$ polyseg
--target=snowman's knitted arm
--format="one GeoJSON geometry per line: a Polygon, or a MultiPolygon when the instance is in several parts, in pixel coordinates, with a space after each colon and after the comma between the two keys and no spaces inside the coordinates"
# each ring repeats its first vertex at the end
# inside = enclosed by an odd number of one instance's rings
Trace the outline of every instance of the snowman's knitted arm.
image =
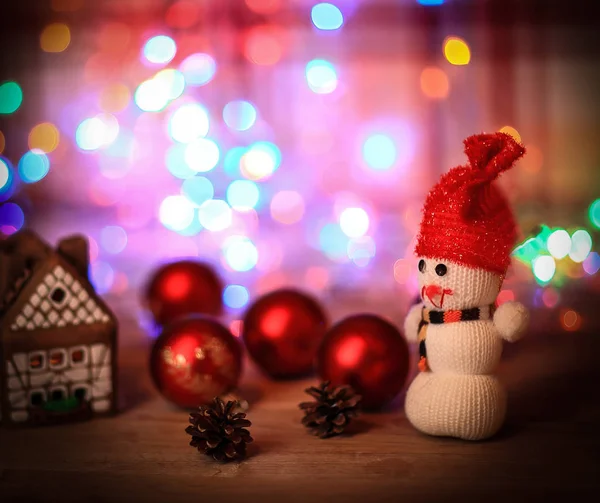
{"type": "Polygon", "coordinates": [[[505,340],[509,342],[513,342],[521,338],[527,328],[529,320],[529,313],[526,307],[522,303],[510,301],[504,303],[499,306],[494,314],[493,319],[494,324],[500,336],[505,340]]]}
{"type": "Polygon", "coordinates": [[[418,337],[418,327],[421,320],[421,317],[423,305],[424,304],[420,303],[411,307],[405,319],[404,326],[404,331],[407,341],[412,342],[416,342],[418,337]]]}

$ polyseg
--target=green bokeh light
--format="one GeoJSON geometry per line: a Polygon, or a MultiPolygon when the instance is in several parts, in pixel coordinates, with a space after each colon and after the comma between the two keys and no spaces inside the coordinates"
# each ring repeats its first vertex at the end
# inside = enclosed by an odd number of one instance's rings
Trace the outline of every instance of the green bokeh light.
{"type": "Polygon", "coordinates": [[[21,106],[23,98],[23,94],[19,85],[16,82],[11,81],[0,84],[0,114],[12,114],[21,106]]]}
{"type": "Polygon", "coordinates": [[[600,199],[596,199],[590,206],[589,211],[589,217],[590,221],[595,228],[600,229],[600,199]]]}

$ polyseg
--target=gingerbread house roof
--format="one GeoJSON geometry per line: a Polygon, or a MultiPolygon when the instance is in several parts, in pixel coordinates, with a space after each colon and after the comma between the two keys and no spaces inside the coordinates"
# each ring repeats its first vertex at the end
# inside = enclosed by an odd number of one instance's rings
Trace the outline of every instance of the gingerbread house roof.
{"type": "Polygon", "coordinates": [[[21,231],[0,243],[0,328],[13,331],[39,330],[80,325],[103,324],[117,324],[114,316],[106,304],[96,293],[88,278],[88,249],[87,240],[81,236],[71,236],[61,240],[55,249],[51,247],[31,231],[21,231]]]}

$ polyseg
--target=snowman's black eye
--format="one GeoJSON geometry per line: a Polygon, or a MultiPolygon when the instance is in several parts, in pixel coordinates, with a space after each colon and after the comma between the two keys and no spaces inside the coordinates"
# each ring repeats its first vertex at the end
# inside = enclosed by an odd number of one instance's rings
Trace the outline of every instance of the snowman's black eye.
{"type": "Polygon", "coordinates": [[[418,264],[418,268],[420,272],[424,272],[425,271],[425,267],[426,265],[424,260],[422,259],[421,259],[418,264]]]}
{"type": "Polygon", "coordinates": [[[435,269],[436,274],[439,276],[444,276],[447,272],[447,266],[443,264],[438,264],[435,269]]]}

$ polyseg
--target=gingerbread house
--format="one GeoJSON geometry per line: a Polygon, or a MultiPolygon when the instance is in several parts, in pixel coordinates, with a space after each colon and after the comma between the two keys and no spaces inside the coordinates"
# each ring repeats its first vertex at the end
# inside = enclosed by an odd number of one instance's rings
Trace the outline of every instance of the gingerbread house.
{"type": "Polygon", "coordinates": [[[112,312],[95,291],[88,278],[88,244],[86,238],[74,236],[61,240],[54,250],[32,232],[24,231],[14,235],[0,243],[0,425],[43,424],[79,420],[116,411],[116,376],[117,322],[112,312]]]}

